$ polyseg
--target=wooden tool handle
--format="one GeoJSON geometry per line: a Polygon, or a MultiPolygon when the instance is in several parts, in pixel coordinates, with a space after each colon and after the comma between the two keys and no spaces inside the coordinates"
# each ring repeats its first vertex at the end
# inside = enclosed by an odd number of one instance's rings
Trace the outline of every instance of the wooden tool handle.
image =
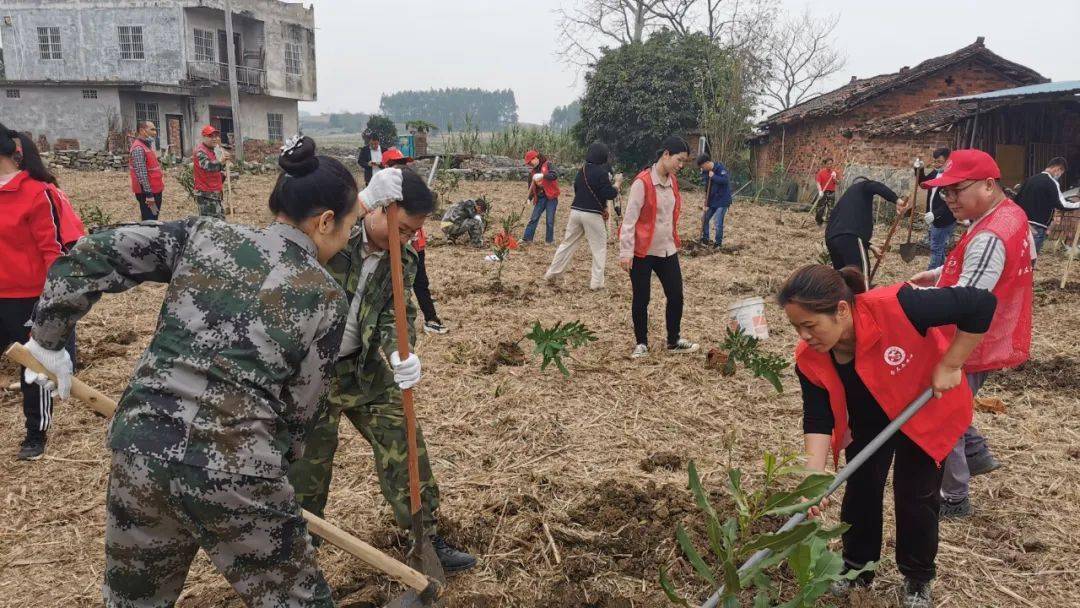
{"type": "MultiPolygon", "coordinates": [[[[77,378],[73,377],[72,382],[71,394],[85,403],[96,412],[104,416],[111,418],[117,406],[116,402],[111,399],[103,393],[89,386],[77,378]]],[[[13,343],[5,353],[8,358],[35,372],[45,374],[55,382],[55,376],[44,368],[23,344],[13,343]]]]}
{"type": "MultiPolygon", "coordinates": [[[[409,342],[405,295],[404,291],[401,240],[399,229],[399,206],[393,202],[387,209],[387,221],[388,225],[395,324],[398,346],[398,354],[402,361],[409,356],[409,342]]],[[[406,421],[407,447],[407,460],[409,479],[410,501],[410,511],[417,518],[421,508],[419,485],[419,474],[415,411],[411,389],[403,389],[402,394],[402,403],[406,421]]]]}
{"type": "Polygon", "coordinates": [[[303,516],[307,523],[309,530],[323,539],[385,573],[418,592],[424,592],[433,581],[420,572],[394,559],[365,542],[338,527],[304,509],[303,516]]]}
{"type": "Polygon", "coordinates": [[[1060,290],[1066,287],[1072,264],[1077,253],[1077,247],[1080,242],[1080,214],[1075,218],[1075,225],[1071,248],[1067,254],[1067,259],[1063,275],[1060,286],[1060,290]]]}

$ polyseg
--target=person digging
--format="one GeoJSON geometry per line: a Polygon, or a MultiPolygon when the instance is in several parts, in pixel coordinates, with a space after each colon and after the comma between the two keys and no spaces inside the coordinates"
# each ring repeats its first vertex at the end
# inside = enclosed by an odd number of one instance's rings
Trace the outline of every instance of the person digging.
{"type": "Polygon", "coordinates": [[[488,209],[488,203],[483,198],[476,200],[466,200],[457,202],[447,210],[441,222],[441,227],[449,242],[454,243],[462,236],[468,235],[469,243],[476,248],[483,248],[483,215],[488,209]]]}
{"type": "MultiPolygon", "coordinates": [[[[328,396],[329,406],[309,435],[302,458],[293,464],[289,476],[302,507],[322,517],[327,501],[338,440],[338,421],[343,414],[372,446],[381,492],[391,507],[397,524],[407,531],[412,521],[409,498],[405,418],[402,405],[402,389],[411,387],[413,383],[394,383],[393,354],[397,349],[392,291],[387,215],[382,210],[367,216],[355,229],[346,248],[328,262],[327,269],[345,291],[350,304],[346,325],[328,396]]],[[[374,175],[368,190],[377,198],[384,187],[392,189],[394,180],[400,180],[400,242],[407,243],[434,209],[433,195],[418,175],[408,169],[388,168],[374,175]]],[[[436,512],[439,504],[439,493],[422,436],[417,428],[417,439],[423,526],[446,573],[460,572],[476,566],[476,558],[458,549],[437,534],[436,512]]],[[[416,309],[411,296],[419,259],[412,247],[403,247],[402,260],[407,303],[409,339],[413,343],[416,309]]]]}

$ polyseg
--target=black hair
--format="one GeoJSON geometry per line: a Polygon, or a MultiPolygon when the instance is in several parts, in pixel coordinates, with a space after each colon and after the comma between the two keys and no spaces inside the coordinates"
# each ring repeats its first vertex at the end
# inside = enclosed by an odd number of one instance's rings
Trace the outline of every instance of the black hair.
{"type": "Polygon", "coordinates": [[[404,212],[410,215],[429,215],[435,211],[435,198],[422,177],[410,169],[401,167],[402,181],[402,201],[398,204],[404,212]]]}
{"type": "Polygon", "coordinates": [[[1064,170],[1067,170],[1067,163],[1065,157],[1054,157],[1047,163],[1047,168],[1056,167],[1060,167],[1064,170]]]}
{"type": "Polygon", "coordinates": [[[790,303],[795,303],[812,312],[830,314],[835,314],[840,300],[854,305],[855,295],[865,291],[865,281],[861,270],[854,266],[847,266],[838,271],[829,266],[818,264],[810,264],[802,267],[792,273],[784,283],[777,295],[777,303],[782,307],[790,303]]]}
{"type": "Polygon", "coordinates": [[[295,222],[299,222],[328,210],[335,211],[335,222],[340,222],[357,204],[358,187],[354,177],[340,161],[327,156],[316,155],[315,142],[310,137],[304,136],[280,155],[278,163],[283,171],[279,176],[269,199],[269,209],[276,214],[283,214],[295,222]]]}
{"type": "Polygon", "coordinates": [[[683,138],[676,135],[672,135],[665,138],[661,143],[660,148],[657,152],[656,157],[658,161],[663,155],[666,152],[673,156],[682,153],[689,153],[690,149],[688,144],[683,138]]]}
{"type": "Polygon", "coordinates": [[[946,147],[941,147],[934,150],[932,154],[932,158],[939,158],[948,159],[951,153],[950,148],[946,147]]]}
{"type": "Polygon", "coordinates": [[[706,153],[702,153],[697,157],[696,161],[696,165],[699,167],[705,163],[711,161],[710,155],[706,153]]]}
{"type": "Polygon", "coordinates": [[[17,151],[21,148],[21,158],[17,163],[20,170],[25,170],[32,179],[58,186],[58,180],[46,167],[41,157],[37,147],[28,135],[9,129],[0,123],[0,156],[15,157],[17,151]]]}
{"type": "Polygon", "coordinates": [[[610,151],[608,147],[601,142],[595,142],[590,144],[586,152],[585,161],[590,164],[599,165],[603,165],[608,163],[610,158],[610,151]]]}

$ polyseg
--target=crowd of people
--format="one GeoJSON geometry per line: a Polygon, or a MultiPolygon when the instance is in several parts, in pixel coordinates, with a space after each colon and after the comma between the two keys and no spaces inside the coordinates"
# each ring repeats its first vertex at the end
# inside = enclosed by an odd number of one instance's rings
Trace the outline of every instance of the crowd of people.
{"type": "MultiPolygon", "coordinates": [[[[153,145],[155,124],[141,123],[131,149],[130,181],[144,221],[88,234],[29,138],[0,124],[0,248],[12,263],[0,266],[0,343],[23,342],[53,377],[24,372],[21,385],[27,434],[17,457],[31,461],[44,453],[54,393],[67,399],[75,366],[75,326],[103,294],[124,291],[146,281],[168,283],[160,318],[111,424],[103,594],[108,605],[147,606],[175,603],[197,549],[203,549],[248,605],[333,606],[331,592],[317,562],[300,508],[322,515],[327,504],[340,421],[344,415],[372,446],[381,492],[403,529],[411,524],[402,392],[421,380],[420,358],[397,353],[387,205],[398,204],[404,281],[410,342],[414,340],[417,303],[428,333],[446,333],[429,290],[423,225],[436,208],[435,196],[400,150],[371,141],[358,155],[364,186],[337,159],[317,154],[315,141],[302,136],[285,143],[278,161],[282,169],[267,203],[275,220],[261,229],[228,223],[221,204],[222,174],[229,157],[214,126],[207,126],[192,158],[199,215],[175,221],[159,222],[164,179],[153,145]]],[[[794,356],[803,405],[802,429],[808,466],[820,471],[855,457],[928,386],[935,396],[850,478],[841,505],[844,569],[860,573],[832,586],[837,596],[873,582],[868,564],[881,560],[884,488],[891,467],[896,508],[896,559],[906,608],[930,608],[941,517],[971,516],[970,479],[1001,466],[972,422],[972,400],[990,374],[1027,361],[1031,343],[1033,266],[1053,210],[1080,207],[1060,194],[1061,158],[1027,181],[1015,202],[1002,190],[996,161],[979,150],[934,150],[935,169],[925,179],[931,267],[898,284],[871,286],[868,259],[885,253],[872,243],[874,197],[894,203],[898,214],[914,213],[914,205],[880,182],[856,176],[835,201],[843,179],[830,158],[815,178],[819,189],[814,208],[833,267],[809,263],[790,274],[776,298],[800,338],[794,356]],[[966,227],[952,250],[947,245],[959,223],[966,227]]],[[[688,142],[674,135],[663,140],[653,162],[635,175],[620,206],[623,182],[604,143],[592,143],[573,179],[573,200],[564,236],[544,276],[559,283],[583,238],[591,251],[590,289],[604,289],[610,212],[618,215],[617,258],[632,287],[633,360],[649,356],[648,313],[654,273],[665,295],[666,353],[687,354],[700,347],[680,334],[684,303],[678,224],[684,207],[677,174],[691,160],[688,142]]],[[[478,560],[439,535],[439,489],[418,428],[422,526],[447,572],[468,571],[478,560]]],[[[531,211],[523,240],[532,242],[541,217],[546,215],[545,241],[553,244],[560,175],[551,160],[533,149],[525,155],[531,211]]],[[[701,220],[701,244],[721,247],[732,179],[725,165],[702,154],[695,159],[706,194],[701,220]]],[[[482,240],[486,200],[450,204],[442,222],[446,238],[482,240]]],[[[809,509],[814,517],[829,507],[823,500],[809,509]]]]}

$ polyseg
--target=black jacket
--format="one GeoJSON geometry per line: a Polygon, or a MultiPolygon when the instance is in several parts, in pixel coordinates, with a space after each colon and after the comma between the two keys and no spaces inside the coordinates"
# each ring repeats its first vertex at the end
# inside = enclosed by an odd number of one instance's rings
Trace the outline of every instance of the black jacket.
{"type": "Polygon", "coordinates": [[[1066,209],[1061,203],[1061,196],[1058,184],[1049,174],[1042,172],[1026,180],[1017,195],[1017,202],[1026,212],[1029,222],[1049,228],[1055,209],[1066,209]]]}
{"type": "Polygon", "coordinates": [[[873,199],[875,195],[880,196],[893,204],[898,200],[898,196],[883,183],[865,179],[858,179],[844,191],[830,217],[825,234],[826,240],[838,235],[848,234],[860,237],[865,243],[869,244],[873,229],[873,199]]]}
{"type": "MultiPolygon", "coordinates": [[[[945,201],[942,188],[928,190],[928,195],[930,198],[928,211],[932,211],[934,214],[933,226],[939,228],[945,228],[952,225],[956,222],[955,218],[945,201]]],[[[924,182],[939,176],[940,172],[935,169],[925,176],[922,181],[924,182]]]]}
{"type": "Polygon", "coordinates": [[[612,183],[608,164],[598,164],[586,163],[577,173],[574,183],[574,197],[571,208],[580,211],[599,214],[607,209],[607,201],[614,199],[618,196],[618,192],[612,183]]]}
{"type": "Polygon", "coordinates": [[[365,184],[369,183],[371,181],[373,170],[370,166],[371,158],[371,149],[369,145],[365,145],[360,148],[357,161],[359,166],[363,169],[365,184]]]}

